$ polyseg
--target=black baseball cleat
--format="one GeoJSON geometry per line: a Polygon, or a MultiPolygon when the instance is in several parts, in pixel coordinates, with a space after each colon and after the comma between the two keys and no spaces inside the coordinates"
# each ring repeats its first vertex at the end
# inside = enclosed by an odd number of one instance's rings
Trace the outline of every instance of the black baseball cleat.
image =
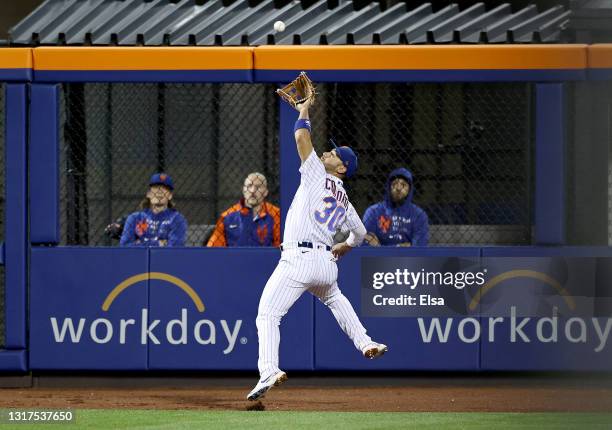
{"type": "Polygon", "coordinates": [[[364,347],[362,350],[363,356],[369,359],[373,359],[377,358],[381,356],[388,351],[388,347],[386,345],[374,342],[372,342],[364,347]]]}
{"type": "Polygon", "coordinates": [[[288,378],[285,372],[281,371],[263,380],[260,380],[251,392],[247,396],[247,400],[254,401],[259,399],[265,395],[272,387],[278,386],[285,382],[288,378]]]}

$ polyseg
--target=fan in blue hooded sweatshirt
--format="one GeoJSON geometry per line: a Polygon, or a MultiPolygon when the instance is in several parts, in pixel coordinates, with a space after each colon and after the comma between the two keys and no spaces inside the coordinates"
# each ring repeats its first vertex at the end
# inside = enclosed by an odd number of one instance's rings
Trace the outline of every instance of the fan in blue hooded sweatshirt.
{"type": "Polygon", "coordinates": [[[384,201],[371,205],[364,213],[364,224],[368,233],[364,242],[372,246],[427,246],[429,238],[429,227],[427,214],[418,206],[411,202],[414,190],[412,174],[407,168],[399,168],[389,174],[385,187],[385,197],[384,201]]]}

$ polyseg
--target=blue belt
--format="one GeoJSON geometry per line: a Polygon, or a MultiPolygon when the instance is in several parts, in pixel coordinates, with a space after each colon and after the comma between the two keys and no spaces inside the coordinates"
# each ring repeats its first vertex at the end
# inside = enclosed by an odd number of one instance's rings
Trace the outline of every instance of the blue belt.
{"type": "MultiPolygon", "coordinates": [[[[297,247],[308,248],[314,248],[314,247],[313,243],[309,242],[298,242],[297,245],[297,247]]],[[[331,247],[327,245],[325,245],[325,249],[328,251],[331,251],[331,247]]],[[[280,248],[282,252],[284,249],[282,245],[281,244],[280,248]]]]}

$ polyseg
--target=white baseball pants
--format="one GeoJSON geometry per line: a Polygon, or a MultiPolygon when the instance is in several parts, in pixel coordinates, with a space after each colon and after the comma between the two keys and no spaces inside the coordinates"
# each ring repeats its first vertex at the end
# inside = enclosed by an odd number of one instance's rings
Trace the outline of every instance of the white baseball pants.
{"type": "Polygon", "coordinates": [[[337,284],[338,269],[330,251],[305,248],[295,248],[282,251],[281,259],[275,270],[269,279],[262,293],[259,304],[256,322],[259,341],[259,354],[258,365],[260,376],[262,380],[278,372],[279,366],[280,322],[282,318],[302,294],[307,290],[316,297],[331,310],[339,325],[353,342],[356,348],[360,351],[371,341],[349,301],[341,292],[337,284]]]}

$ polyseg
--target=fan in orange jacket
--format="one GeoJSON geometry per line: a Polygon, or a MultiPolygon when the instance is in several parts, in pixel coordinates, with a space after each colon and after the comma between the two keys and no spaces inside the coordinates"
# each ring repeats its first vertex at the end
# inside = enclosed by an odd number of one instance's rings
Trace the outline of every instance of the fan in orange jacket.
{"type": "Polygon", "coordinates": [[[267,181],[263,174],[255,172],[246,177],[243,187],[243,198],[237,203],[222,213],[207,244],[208,247],[242,246],[258,247],[263,246],[280,246],[280,210],[277,206],[265,201],[268,194],[267,181]]]}

